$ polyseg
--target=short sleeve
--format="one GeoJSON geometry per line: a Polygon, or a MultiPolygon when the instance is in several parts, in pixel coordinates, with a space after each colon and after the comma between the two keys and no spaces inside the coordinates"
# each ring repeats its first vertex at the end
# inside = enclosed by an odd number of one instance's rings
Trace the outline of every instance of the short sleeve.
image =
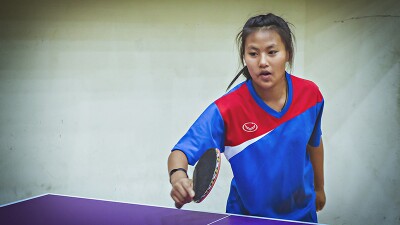
{"type": "Polygon", "coordinates": [[[179,141],[174,147],[172,151],[177,150],[184,152],[187,158],[190,165],[194,165],[205,151],[210,148],[217,148],[223,153],[225,135],[224,132],[224,122],[219,110],[216,104],[212,103],[200,116],[189,129],[187,132],[179,141]]]}
{"type": "Polygon", "coordinates": [[[324,100],[321,100],[323,101],[317,103],[316,107],[317,115],[315,122],[313,131],[309,140],[308,144],[313,147],[317,147],[320,145],[321,135],[322,135],[321,122],[323,111],[324,104],[324,100]]]}

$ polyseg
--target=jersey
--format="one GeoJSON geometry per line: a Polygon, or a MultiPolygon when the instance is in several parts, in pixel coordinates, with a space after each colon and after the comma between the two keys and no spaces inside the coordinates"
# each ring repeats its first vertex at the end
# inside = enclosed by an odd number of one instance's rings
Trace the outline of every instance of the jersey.
{"type": "Polygon", "coordinates": [[[185,153],[190,165],[194,165],[205,151],[210,148],[217,148],[222,151],[229,162],[233,172],[233,177],[227,202],[226,212],[230,213],[293,220],[313,222],[317,222],[315,202],[314,179],[313,170],[309,155],[306,150],[307,145],[319,147],[321,136],[321,119],[323,110],[324,100],[317,86],[313,82],[285,73],[288,89],[288,99],[282,111],[278,112],[269,107],[257,94],[250,80],[243,82],[226,94],[209,105],[172,150],[180,150],[185,153]]]}

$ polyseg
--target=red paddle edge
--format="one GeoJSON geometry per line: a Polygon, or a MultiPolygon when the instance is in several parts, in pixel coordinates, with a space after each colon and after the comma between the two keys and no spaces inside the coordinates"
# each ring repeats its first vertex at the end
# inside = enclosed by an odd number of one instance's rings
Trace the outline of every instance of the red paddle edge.
{"type": "Polygon", "coordinates": [[[194,201],[195,203],[199,203],[203,201],[208,195],[211,191],[215,184],[219,174],[221,162],[221,157],[220,150],[216,148],[215,147],[215,151],[217,158],[216,166],[213,177],[211,184],[203,195],[198,201],[194,201]]]}

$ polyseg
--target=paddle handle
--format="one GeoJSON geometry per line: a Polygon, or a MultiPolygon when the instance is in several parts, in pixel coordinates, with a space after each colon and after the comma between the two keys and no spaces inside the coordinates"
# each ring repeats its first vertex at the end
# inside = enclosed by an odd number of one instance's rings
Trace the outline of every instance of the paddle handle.
{"type": "Polygon", "coordinates": [[[182,208],[183,205],[176,203],[175,202],[175,207],[178,209],[182,208]]]}

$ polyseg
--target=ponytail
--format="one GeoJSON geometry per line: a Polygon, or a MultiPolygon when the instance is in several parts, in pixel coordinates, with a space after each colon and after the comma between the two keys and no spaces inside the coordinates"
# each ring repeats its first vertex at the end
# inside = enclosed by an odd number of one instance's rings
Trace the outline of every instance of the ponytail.
{"type": "Polygon", "coordinates": [[[229,87],[225,90],[228,91],[235,82],[239,77],[239,76],[243,74],[246,78],[246,80],[247,80],[251,79],[247,66],[244,66],[238,73],[230,83],[228,86],[229,87]]]}

